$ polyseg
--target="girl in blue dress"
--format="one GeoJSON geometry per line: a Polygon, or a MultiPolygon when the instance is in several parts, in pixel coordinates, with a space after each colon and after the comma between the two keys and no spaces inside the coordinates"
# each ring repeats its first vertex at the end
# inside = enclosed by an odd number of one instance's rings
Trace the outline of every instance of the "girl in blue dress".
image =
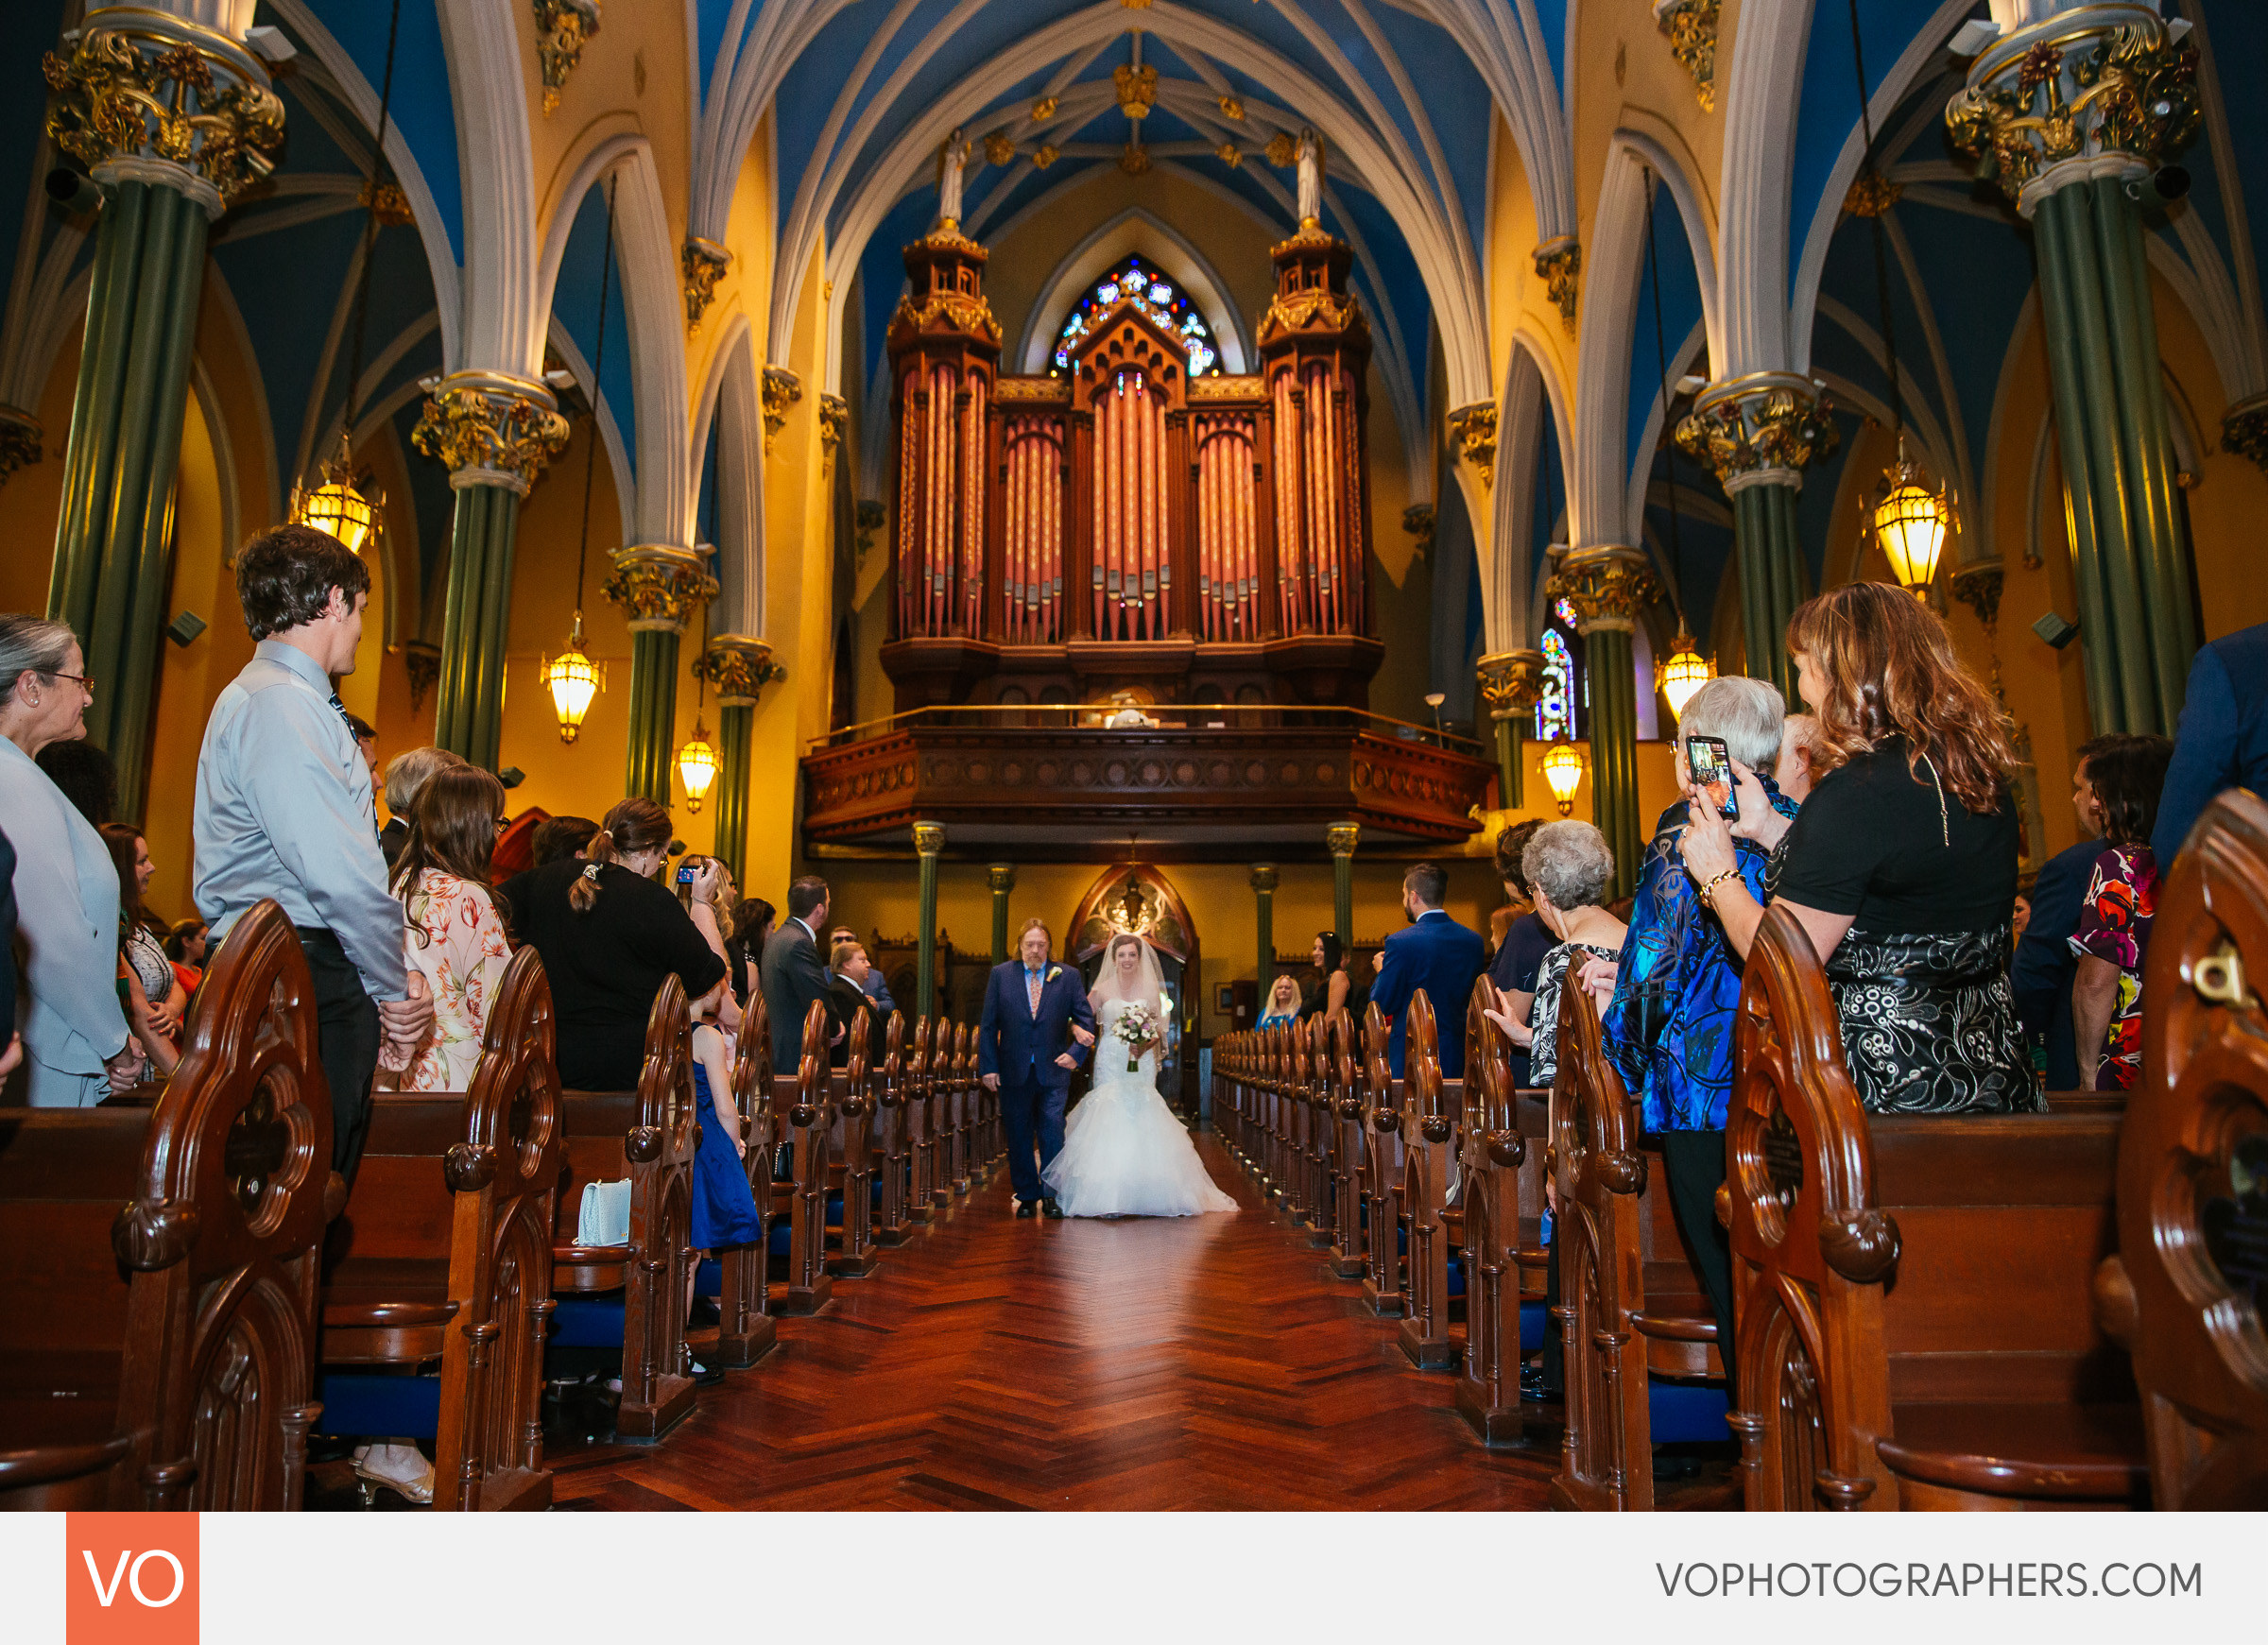
{"type": "Polygon", "coordinates": [[[726,987],[722,982],[692,1005],[694,1074],[700,1136],[695,1166],[691,1210],[690,1245],[704,1253],[756,1241],[764,1231],[743,1163],[746,1149],[730,1082],[727,1041],[714,1022],[726,987]]]}

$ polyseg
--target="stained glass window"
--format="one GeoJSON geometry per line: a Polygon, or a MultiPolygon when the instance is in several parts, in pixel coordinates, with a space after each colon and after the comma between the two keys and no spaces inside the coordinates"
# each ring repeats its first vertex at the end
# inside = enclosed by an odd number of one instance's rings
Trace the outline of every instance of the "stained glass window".
{"type": "Polygon", "coordinates": [[[1581,639],[1575,628],[1574,613],[1566,599],[1555,602],[1552,617],[1538,643],[1545,660],[1535,720],[1535,736],[1539,742],[1582,738],[1588,715],[1588,682],[1582,667],[1581,639]]]}
{"type": "Polygon", "coordinates": [[[1073,308],[1060,328],[1049,375],[1061,376],[1068,370],[1071,350],[1109,309],[1123,301],[1178,337],[1187,356],[1192,376],[1217,374],[1222,370],[1217,350],[1208,325],[1187,296],[1172,281],[1137,255],[1129,255],[1098,280],[1073,308]]]}

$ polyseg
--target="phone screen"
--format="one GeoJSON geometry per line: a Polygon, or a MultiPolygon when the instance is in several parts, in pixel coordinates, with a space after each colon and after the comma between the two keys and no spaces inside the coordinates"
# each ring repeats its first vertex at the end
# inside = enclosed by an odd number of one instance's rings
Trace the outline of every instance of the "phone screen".
{"type": "Polygon", "coordinates": [[[690,865],[680,865],[677,873],[677,883],[683,885],[690,885],[695,882],[696,869],[690,865]]]}
{"type": "Polygon", "coordinates": [[[1727,749],[1723,739],[1705,736],[1694,736],[1687,739],[1690,776],[1694,787],[1709,797],[1723,818],[1733,819],[1739,815],[1727,749]]]}

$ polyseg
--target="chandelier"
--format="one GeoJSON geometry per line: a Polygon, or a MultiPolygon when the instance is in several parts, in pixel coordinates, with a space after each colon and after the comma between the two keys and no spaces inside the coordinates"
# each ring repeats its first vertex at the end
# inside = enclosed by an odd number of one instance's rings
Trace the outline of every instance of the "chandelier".
{"type": "Polygon", "coordinates": [[[543,658],[540,662],[539,677],[553,698],[561,743],[572,745],[577,740],[581,724],[597,692],[603,688],[603,665],[593,663],[584,649],[582,626],[583,614],[579,608],[575,613],[566,649],[556,657],[543,658]]]}
{"type": "Polygon", "coordinates": [[[375,549],[382,531],[383,492],[372,483],[367,492],[355,485],[347,438],[342,432],[339,455],[320,464],[322,484],[311,490],[295,484],[290,501],[289,517],[295,523],[329,533],[353,553],[361,554],[367,544],[375,549]]]}
{"type": "Polygon", "coordinates": [[[1919,598],[1927,598],[1953,517],[1952,505],[1947,490],[1931,491],[1923,483],[1922,470],[1908,458],[1901,437],[1896,463],[1883,472],[1881,492],[1870,514],[1874,534],[1899,583],[1919,598]]]}
{"type": "Polygon", "coordinates": [[[680,780],[685,792],[688,814],[697,814],[714,780],[718,766],[716,751],[708,740],[708,729],[697,717],[693,737],[678,751],[677,762],[680,780]]]}
{"type": "Polygon", "coordinates": [[[1574,795],[1579,787],[1585,767],[1583,756],[1572,742],[1560,742],[1553,745],[1541,761],[1541,771],[1555,797],[1559,814],[1564,818],[1572,814],[1574,795]]]}
{"type": "Polygon", "coordinates": [[[1693,638],[1682,628],[1674,643],[1674,653],[1660,667],[1659,688],[1674,715],[1681,720],[1686,705],[1697,691],[1716,676],[1713,666],[1697,653],[1693,638]]]}

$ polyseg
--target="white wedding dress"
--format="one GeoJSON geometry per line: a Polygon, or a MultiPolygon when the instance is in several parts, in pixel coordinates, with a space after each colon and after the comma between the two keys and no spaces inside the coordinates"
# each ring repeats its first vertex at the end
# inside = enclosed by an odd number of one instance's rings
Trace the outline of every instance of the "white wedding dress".
{"type": "Polygon", "coordinates": [[[1153,1216],[1171,1217],[1236,1210],[1236,1202],[1212,1183],[1187,1131],[1156,1088],[1158,1052],[1143,1053],[1137,1071],[1126,1069],[1126,1043],[1112,1032],[1127,1002],[1105,1001],[1099,1017],[1093,1088],[1068,1115],[1064,1145],[1043,1172],[1045,1185],[1068,1217],[1153,1216]]]}

